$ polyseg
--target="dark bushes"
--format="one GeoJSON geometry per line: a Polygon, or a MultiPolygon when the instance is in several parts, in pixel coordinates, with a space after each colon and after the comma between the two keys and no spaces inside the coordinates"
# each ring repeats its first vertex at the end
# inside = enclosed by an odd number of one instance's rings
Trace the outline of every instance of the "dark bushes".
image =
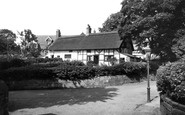
{"type": "Polygon", "coordinates": [[[59,66],[61,67],[56,70],[57,75],[60,79],[71,80],[77,81],[80,80],[86,79],[90,79],[95,77],[95,68],[88,66],[80,66],[66,65],[62,65],[64,66],[59,66]]]}
{"type": "Polygon", "coordinates": [[[159,69],[157,73],[157,86],[159,91],[161,91],[161,94],[165,95],[171,99],[175,101],[185,105],[185,63],[180,62],[176,62],[176,63],[169,64],[165,66],[159,68],[159,69]]]}
{"type": "Polygon", "coordinates": [[[63,61],[61,58],[30,58],[25,60],[27,61],[25,62],[32,63],[57,63],[63,61]]]}
{"type": "Polygon", "coordinates": [[[130,62],[123,62],[125,63],[115,65],[113,66],[106,66],[98,67],[97,70],[97,74],[101,76],[104,75],[127,75],[129,77],[136,77],[140,78],[145,76],[146,74],[146,63],[130,62]]]}
{"type": "Polygon", "coordinates": [[[62,64],[56,68],[56,74],[60,77],[58,78],[69,80],[75,80],[90,79],[95,77],[96,76],[120,75],[127,75],[129,77],[135,78],[139,79],[145,76],[146,74],[146,64],[144,63],[126,62],[124,63],[112,66],[100,66],[96,67],[90,66],[82,66],[65,63],[66,64],[62,64]]]}
{"type": "Polygon", "coordinates": [[[34,64],[22,67],[12,68],[7,69],[0,72],[0,78],[6,81],[10,80],[11,81],[18,80],[45,79],[53,79],[57,77],[61,79],[68,80],[73,80],[75,81],[87,79],[91,79],[97,76],[107,76],[122,75],[126,75],[131,78],[141,79],[142,78],[146,76],[146,63],[131,62],[127,62],[120,64],[119,64],[112,66],[98,66],[96,67],[84,65],[84,63],[77,61],[73,61],[71,62],[67,61],[63,61],[59,63],[42,63],[34,64]]]}
{"type": "Polygon", "coordinates": [[[9,69],[7,68],[15,67],[19,67],[29,65],[29,63],[26,63],[24,60],[16,58],[14,58],[10,60],[0,60],[0,70],[9,69]]]}
{"type": "Polygon", "coordinates": [[[17,81],[24,80],[38,79],[42,80],[47,79],[54,79],[55,75],[52,70],[44,68],[37,67],[27,66],[26,66],[24,67],[10,68],[0,72],[0,79],[1,79],[5,81],[15,81],[19,80],[17,81]]]}

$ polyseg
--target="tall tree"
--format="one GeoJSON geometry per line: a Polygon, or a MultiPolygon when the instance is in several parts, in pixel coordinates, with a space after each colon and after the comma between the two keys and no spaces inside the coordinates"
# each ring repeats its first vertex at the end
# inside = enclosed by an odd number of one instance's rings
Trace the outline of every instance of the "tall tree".
{"type": "Polygon", "coordinates": [[[173,48],[185,33],[185,1],[183,0],[125,0],[122,2],[122,6],[121,13],[123,14],[123,18],[121,22],[121,28],[119,29],[119,33],[122,39],[128,38],[137,40],[138,45],[142,45],[146,43],[146,41],[148,42],[151,49],[151,53],[153,53],[160,56],[163,61],[173,61],[177,58],[176,51],[173,50],[176,48],[173,48]]]}
{"type": "Polygon", "coordinates": [[[19,47],[16,45],[14,41],[15,41],[16,37],[16,36],[11,30],[5,29],[1,29],[0,32],[0,54],[5,54],[10,55],[18,52],[19,51],[19,47]]]}
{"type": "Polygon", "coordinates": [[[25,30],[19,33],[21,37],[22,41],[21,48],[21,52],[24,57],[37,57],[39,56],[41,51],[40,44],[38,42],[36,35],[34,35],[30,29],[25,29],[25,30]]]}
{"type": "Polygon", "coordinates": [[[99,28],[99,31],[102,32],[108,32],[118,30],[118,28],[120,24],[122,17],[122,13],[118,12],[117,13],[111,14],[107,19],[102,25],[102,28],[99,28]]]}

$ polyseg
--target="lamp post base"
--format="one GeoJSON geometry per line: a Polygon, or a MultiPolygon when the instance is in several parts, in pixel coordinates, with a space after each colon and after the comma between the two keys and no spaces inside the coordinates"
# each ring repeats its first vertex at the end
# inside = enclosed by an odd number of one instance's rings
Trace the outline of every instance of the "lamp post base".
{"type": "Polygon", "coordinates": [[[150,97],[150,87],[147,87],[147,102],[151,102],[150,97]]]}

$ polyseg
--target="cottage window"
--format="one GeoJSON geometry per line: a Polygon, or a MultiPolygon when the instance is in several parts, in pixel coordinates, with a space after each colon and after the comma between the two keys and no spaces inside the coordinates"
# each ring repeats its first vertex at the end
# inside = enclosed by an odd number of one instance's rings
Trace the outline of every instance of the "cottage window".
{"type": "Polygon", "coordinates": [[[69,52],[74,52],[71,50],[69,50],[69,52]]]}
{"type": "Polygon", "coordinates": [[[51,55],[51,58],[54,58],[54,55],[51,55]]]}
{"type": "Polygon", "coordinates": [[[58,55],[57,58],[60,58],[60,55],[58,55]]]}
{"type": "Polygon", "coordinates": [[[93,61],[93,56],[87,56],[87,61],[93,61]]]}
{"type": "Polygon", "coordinates": [[[71,54],[65,54],[65,56],[64,57],[68,59],[71,58],[71,54]]]}
{"type": "Polygon", "coordinates": [[[114,57],[115,56],[111,55],[105,55],[104,57],[104,61],[110,61],[108,60],[114,57]]]}

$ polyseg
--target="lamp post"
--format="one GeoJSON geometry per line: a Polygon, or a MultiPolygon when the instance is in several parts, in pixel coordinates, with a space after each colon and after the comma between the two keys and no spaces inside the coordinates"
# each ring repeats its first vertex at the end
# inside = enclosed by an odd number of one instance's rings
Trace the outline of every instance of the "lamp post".
{"type": "Polygon", "coordinates": [[[150,57],[150,53],[147,53],[146,57],[147,61],[147,102],[150,102],[150,82],[149,69],[149,63],[150,57]]]}

